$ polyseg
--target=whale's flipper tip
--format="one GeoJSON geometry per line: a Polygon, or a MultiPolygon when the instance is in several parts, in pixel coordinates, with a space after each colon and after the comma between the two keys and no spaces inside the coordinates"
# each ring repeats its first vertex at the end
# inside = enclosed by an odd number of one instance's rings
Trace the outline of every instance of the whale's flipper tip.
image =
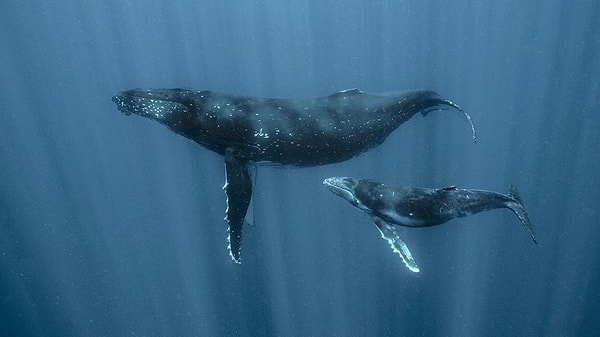
{"type": "Polygon", "coordinates": [[[228,238],[229,245],[228,246],[229,254],[233,262],[234,262],[237,264],[241,264],[240,254],[241,250],[239,245],[239,241],[237,244],[237,248],[233,247],[232,248],[231,238],[231,234],[228,238]]]}
{"type": "Polygon", "coordinates": [[[416,273],[421,272],[407,246],[403,241],[399,235],[394,227],[378,217],[373,217],[373,221],[380,232],[383,239],[387,241],[390,245],[393,251],[399,254],[406,267],[412,272],[416,273]]]}

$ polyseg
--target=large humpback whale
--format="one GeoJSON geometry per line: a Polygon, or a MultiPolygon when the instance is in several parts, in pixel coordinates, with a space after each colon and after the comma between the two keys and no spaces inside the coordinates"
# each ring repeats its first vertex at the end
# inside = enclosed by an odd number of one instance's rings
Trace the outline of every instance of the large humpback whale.
{"type": "Polygon", "coordinates": [[[233,261],[240,262],[241,231],[252,194],[252,183],[248,168],[249,163],[301,166],[316,166],[344,161],[381,144],[393,130],[419,112],[425,115],[431,111],[447,107],[456,109],[464,114],[470,123],[474,142],[475,131],[470,118],[460,107],[431,91],[407,91],[383,96],[364,93],[356,89],[341,91],[326,97],[300,100],[274,99],[263,99],[214,93],[209,91],[196,91],[184,89],[135,89],[119,93],[111,98],[121,112],[145,117],[165,125],[172,131],[192,140],[206,148],[223,156],[226,170],[226,182],[224,187],[227,197],[226,220],[229,226],[228,247],[233,261]]]}
{"type": "Polygon", "coordinates": [[[515,187],[511,186],[507,195],[491,191],[468,189],[459,189],[453,186],[438,189],[401,187],[390,187],[376,181],[346,177],[332,177],[324,180],[324,186],[337,195],[345,199],[351,204],[369,214],[384,239],[389,242],[394,252],[398,253],[409,270],[417,273],[419,269],[408,248],[399,235],[394,225],[410,227],[426,227],[439,225],[455,218],[462,217],[497,208],[507,208],[515,213],[535,243],[537,242],[534,236],[532,226],[521,199],[515,187]]]}

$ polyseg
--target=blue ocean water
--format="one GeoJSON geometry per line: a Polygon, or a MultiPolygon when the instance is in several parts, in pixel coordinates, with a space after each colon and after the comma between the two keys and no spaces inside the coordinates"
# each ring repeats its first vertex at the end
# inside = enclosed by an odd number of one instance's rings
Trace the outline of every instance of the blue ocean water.
{"type": "Polygon", "coordinates": [[[600,226],[600,116],[600,2],[596,1],[327,1],[154,1],[7,1],[0,13],[0,336],[597,336],[600,332],[600,226]],[[472,116],[478,131],[478,144],[471,143],[470,130],[459,113],[442,111],[411,119],[374,150],[341,164],[301,169],[256,167],[253,199],[242,244],[242,265],[233,264],[227,253],[223,158],[151,121],[119,113],[110,98],[115,92],[138,87],[181,87],[260,97],[299,98],[316,97],[355,87],[370,92],[428,88],[461,105],[472,116]],[[511,183],[519,188],[541,244],[534,245],[515,216],[507,210],[490,211],[430,228],[400,229],[422,271],[418,275],[407,270],[366,216],[323,188],[321,181],[332,175],[375,179],[394,185],[438,187],[453,185],[505,192],[511,183]]]}

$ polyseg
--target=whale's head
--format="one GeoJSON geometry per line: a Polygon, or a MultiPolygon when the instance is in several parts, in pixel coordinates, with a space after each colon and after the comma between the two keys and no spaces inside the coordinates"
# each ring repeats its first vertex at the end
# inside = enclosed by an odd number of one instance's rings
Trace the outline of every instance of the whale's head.
{"type": "Polygon", "coordinates": [[[194,98],[195,91],[184,89],[134,89],[121,92],[112,97],[112,101],[116,103],[119,110],[125,114],[133,114],[154,120],[168,127],[177,131],[181,131],[193,128],[196,124],[196,116],[194,98]]]}
{"type": "Polygon", "coordinates": [[[359,186],[360,180],[355,178],[349,177],[332,177],[326,178],[323,182],[324,186],[335,194],[345,199],[351,204],[356,207],[362,210],[369,211],[369,210],[363,203],[357,195],[355,191],[358,186],[359,186]]]}

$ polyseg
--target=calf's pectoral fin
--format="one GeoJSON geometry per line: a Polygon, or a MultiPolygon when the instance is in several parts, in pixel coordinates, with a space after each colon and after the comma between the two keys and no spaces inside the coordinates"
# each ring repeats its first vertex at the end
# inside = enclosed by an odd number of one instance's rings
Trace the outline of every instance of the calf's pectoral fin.
{"type": "Polygon", "coordinates": [[[234,150],[228,150],[225,155],[226,181],[223,188],[227,197],[226,220],[228,224],[228,240],[229,244],[228,248],[232,259],[237,263],[240,263],[240,257],[242,230],[252,193],[252,184],[246,160],[235,156],[234,150]]]}
{"type": "Polygon", "coordinates": [[[390,244],[393,251],[399,254],[402,260],[408,269],[413,272],[419,272],[420,270],[412,256],[406,244],[405,244],[396,230],[395,226],[390,224],[386,222],[382,219],[375,216],[372,218],[374,223],[380,232],[383,238],[390,244]]]}

